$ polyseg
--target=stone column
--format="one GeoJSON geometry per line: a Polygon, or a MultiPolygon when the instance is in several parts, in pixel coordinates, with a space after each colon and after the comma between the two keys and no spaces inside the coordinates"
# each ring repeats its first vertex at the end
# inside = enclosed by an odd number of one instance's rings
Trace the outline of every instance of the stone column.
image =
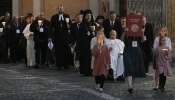
{"type": "Polygon", "coordinates": [[[100,0],[89,0],[89,4],[90,8],[89,6],[90,10],[92,10],[94,17],[98,16],[100,13],[100,0]]]}
{"type": "Polygon", "coordinates": [[[120,0],[110,0],[109,5],[109,11],[115,11],[118,16],[120,12],[120,4],[119,6],[120,0]]]}
{"type": "Polygon", "coordinates": [[[18,16],[19,18],[19,0],[12,0],[12,9],[13,7],[12,12],[12,16],[11,14],[12,18],[14,16],[18,16]]]}
{"type": "Polygon", "coordinates": [[[38,15],[41,11],[42,4],[41,0],[33,0],[33,14],[34,16],[38,16],[38,15]]]}

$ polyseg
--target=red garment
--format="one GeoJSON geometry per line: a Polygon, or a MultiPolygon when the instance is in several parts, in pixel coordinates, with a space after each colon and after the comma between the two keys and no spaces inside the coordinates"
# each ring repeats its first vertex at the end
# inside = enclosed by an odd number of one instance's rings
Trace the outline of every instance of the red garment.
{"type": "Polygon", "coordinates": [[[92,56],[96,57],[95,58],[94,62],[93,75],[94,76],[98,76],[102,75],[102,74],[106,76],[107,74],[107,70],[111,62],[110,60],[110,56],[109,51],[107,45],[101,45],[103,46],[95,45],[92,50],[92,56]]]}

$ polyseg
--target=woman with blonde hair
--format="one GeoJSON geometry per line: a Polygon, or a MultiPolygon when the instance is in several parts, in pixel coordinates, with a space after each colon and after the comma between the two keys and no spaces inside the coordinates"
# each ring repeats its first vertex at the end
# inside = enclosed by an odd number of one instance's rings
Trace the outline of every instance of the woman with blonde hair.
{"type": "MultiPolygon", "coordinates": [[[[172,48],[171,44],[171,40],[168,36],[167,38],[168,30],[166,26],[162,26],[159,31],[159,36],[155,38],[153,46],[155,52],[156,50],[156,49],[159,44],[159,39],[161,36],[165,36],[166,42],[166,46],[168,46],[170,50],[171,53],[172,48]]],[[[155,86],[154,90],[157,90],[161,87],[160,84],[158,86],[159,81],[159,77],[157,68],[156,63],[156,59],[154,56],[154,62],[153,69],[157,70],[156,71],[155,76],[155,82],[156,88],[155,86]]]]}
{"type": "MultiPolygon", "coordinates": [[[[93,48],[95,44],[96,46],[97,42],[97,37],[96,37],[100,32],[100,34],[103,33],[104,39],[103,43],[104,41],[105,43],[105,39],[104,30],[103,26],[98,26],[95,31],[96,36],[91,39],[91,51],[93,48]]],[[[91,69],[93,69],[94,57],[92,55],[91,65],[91,69]]]]}

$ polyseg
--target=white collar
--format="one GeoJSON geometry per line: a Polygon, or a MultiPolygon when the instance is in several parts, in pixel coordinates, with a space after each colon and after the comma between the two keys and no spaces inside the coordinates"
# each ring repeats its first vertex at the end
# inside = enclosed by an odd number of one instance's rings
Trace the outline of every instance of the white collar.
{"type": "Polygon", "coordinates": [[[63,14],[59,14],[59,20],[62,20],[60,19],[64,20],[63,14]]]}

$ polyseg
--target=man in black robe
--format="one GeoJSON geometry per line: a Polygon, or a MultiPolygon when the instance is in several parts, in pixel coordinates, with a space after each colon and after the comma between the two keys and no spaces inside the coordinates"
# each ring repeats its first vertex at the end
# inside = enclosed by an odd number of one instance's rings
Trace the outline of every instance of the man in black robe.
{"type": "Polygon", "coordinates": [[[45,68],[46,58],[46,54],[48,46],[47,47],[48,41],[48,31],[50,23],[49,21],[44,18],[44,13],[40,13],[37,20],[36,20],[31,24],[30,29],[31,32],[34,32],[34,36],[32,37],[35,39],[33,39],[35,43],[34,46],[34,47],[36,51],[35,56],[36,68],[45,68]],[[40,62],[41,60],[41,64],[40,62]]]}
{"type": "MultiPolygon", "coordinates": [[[[75,23],[72,23],[70,29],[70,34],[69,43],[72,49],[73,48],[74,49],[76,45],[78,36],[79,29],[80,25],[82,22],[82,15],[81,14],[77,14],[75,17],[75,23]]],[[[79,57],[79,53],[75,53],[73,50],[74,57],[73,55],[75,70],[75,72],[79,71],[79,59],[80,61],[79,57]]]]}
{"type": "Polygon", "coordinates": [[[10,19],[10,13],[7,12],[4,17],[5,18],[2,18],[0,22],[1,24],[5,22],[5,24],[3,26],[4,30],[3,33],[4,37],[3,37],[5,41],[4,42],[6,43],[3,43],[7,46],[6,47],[3,52],[4,52],[4,56],[5,54],[4,59],[4,63],[9,63],[10,61],[10,57],[12,54],[11,49],[12,51],[12,36],[11,27],[12,21],[10,19]]]}
{"type": "Polygon", "coordinates": [[[102,26],[104,18],[104,16],[100,15],[99,16],[98,15],[95,21],[95,22],[97,25],[98,26],[102,26]]]}
{"type": "Polygon", "coordinates": [[[142,43],[141,41],[140,45],[142,53],[142,55],[144,63],[145,68],[145,72],[148,73],[149,67],[150,60],[151,62],[153,59],[153,52],[151,48],[153,47],[154,39],[153,28],[151,24],[146,22],[146,18],[144,16],[143,18],[144,24],[143,28],[144,32],[144,37],[146,41],[142,43]]]}
{"type": "Polygon", "coordinates": [[[51,17],[51,21],[49,31],[49,41],[52,41],[52,39],[54,40],[55,52],[56,63],[56,67],[58,67],[58,70],[61,70],[62,65],[65,69],[66,68],[70,67],[68,66],[73,64],[73,61],[71,55],[71,50],[69,44],[69,30],[71,21],[67,22],[66,23],[66,19],[69,19],[70,21],[70,17],[69,15],[64,13],[64,9],[62,5],[58,7],[58,11],[59,13],[54,15],[51,17]]]}
{"type": "Polygon", "coordinates": [[[0,33],[0,61],[1,63],[5,63],[6,55],[6,51],[5,53],[6,49],[6,45],[5,36],[3,33],[4,29],[4,26],[0,23],[1,32],[0,33]]]}
{"type": "Polygon", "coordinates": [[[118,36],[117,37],[119,40],[122,34],[122,26],[120,20],[119,21],[116,17],[116,13],[114,11],[110,11],[109,16],[109,18],[104,20],[103,23],[102,27],[103,26],[104,27],[104,31],[106,38],[107,38],[111,37],[109,35],[111,30],[115,30],[116,31],[118,36]]]}
{"type": "Polygon", "coordinates": [[[71,46],[74,46],[77,41],[79,28],[81,23],[82,23],[82,15],[81,14],[77,14],[75,17],[75,23],[72,23],[70,27],[70,37],[69,41],[71,46]]]}
{"type": "Polygon", "coordinates": [[[80,52],[80,74],[84,74],[84,76],[90,76],[92,75],[91,64],[91,51],[90,46],[91,40],[95,35],[91,29],[91,26],[96,26],[96,24],[94,22],[92,12],[91,10],[86,10],[85,12],[84,10],[83,21],[82,23],[81,23],[79,28],[78,39],[76,47],[76,52],[80,52]]]}

